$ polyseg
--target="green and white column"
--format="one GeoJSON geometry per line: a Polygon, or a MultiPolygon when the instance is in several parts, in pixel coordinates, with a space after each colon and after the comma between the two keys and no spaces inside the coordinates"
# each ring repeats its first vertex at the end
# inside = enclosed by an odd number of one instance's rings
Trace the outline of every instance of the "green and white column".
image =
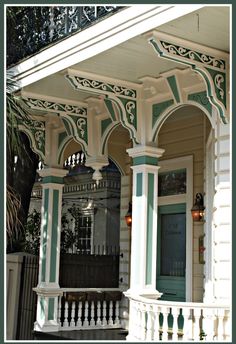
{"type": "Polygon", "coordinates": [[[38,295],[37,308],[37,315],[34,329],[37,331],[49,332],[54,331],[58,331],[59,327],[57,316],[58,308],[58,296],[61,294],[59,284],[60,241],[61,227],[62,190],[63,188],[63,177],[66,175],[67,171],[55,168],[46,168],[40,171],[40,175],[42,178],[42,190],[43,192],[41,214],[41,229],[39,267],[39,279],[37,287],[34,289],[38,295]]]}
{"type": "Polygon", "coordinates": [[[131,267],[130,288],[127,294],[141,294],[152,295],[157,297],[162,295],[156,290],[156,273],[157,251],[157,210],[158,188],[158,158],[162,156],[165,150],[150,146],[137,146],[127,150],[128,154],[133,158],[133,184],[132,207],[132,226],[131,233],[132,237],[131,248],[131,267]]]}

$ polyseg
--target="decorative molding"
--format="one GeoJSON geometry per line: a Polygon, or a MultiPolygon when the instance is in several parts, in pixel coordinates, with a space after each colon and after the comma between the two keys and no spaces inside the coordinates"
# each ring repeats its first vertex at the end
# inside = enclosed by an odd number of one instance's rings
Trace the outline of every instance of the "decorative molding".
{"type": "Polygon", "coordinates": [[[223,54],[224,58],[217,56],[218,51],[185,41],[175,38],[165,34],[154,32],[151,38],[150,36],[149,41],[159,56],[168,59],[190,66],[191,68],[202,76],[206,84],[207,94],[212,104],[216,106],[221,119],[226,124],[228,120],[226,116],[227,112],[226,106],[227,102],[226,96],[226,87],[228,74],[227,67],[227,54],[223,54]],[[201,50],[210,51],[206,53],[201,50]]]}
{"type": "Polygon", "coordinates": [[[193,101],[199,104],[205,108],[212,117],[212,104],[211,104],[206,91],[202,91],[204,92],[200,92],[189,94],[188,95],[188,100],[193,101]]]}
{"type": "Polygon", "coordinates": [[[32,97],[28,97],[24,95],[23,98],[24,103],[30,108],[34,110],[44,111],[48,112],[52,112],[56,114],[61,116],[64,125],[68,136],[71,137],[71,136],[81,145],[83,150],[87,152],[88,137],[87,122],[87,109],[84,107],[80,107],[76,105],[73,105],[46,100],[34,98],[32,97]]]}
{"type": "Polygon", "coordinates": [[[62,103],[54,102],[46,100],[26,97],[27,98],[23,98],[23,100],[27,106],[31,108],[32,109],[41,110],[45,110],[48,112],[54,112],[59,113],[61,112],[69,114],[73,114],[83,116],[87,116],[87,109],[84,107],[79,107],[75,105],[66,104],[62,103]]]}
{"type": "MultiPolygon", "coordinates": [[[[69,70],[69,73],[65,77],[75,90],[80,90],[95,94],[101,94],[104,98],[104,103],[110,115],[111,120],[115,123],[120,121],[124,127],[128,129],[131,137],[135,143],[138,143],[137,136],[137,125],[138,127],[137,118],[137,90],[130,87],[120,86],[122,85],[113,84],[111,80],[98,80],[98,75],[94,76],[97,79],[92,79],[93,76],[90,74],[89,77],[79,76],[77,73],[75,76],[73,70],[69,70]]],[[[103,134],[106,135],[107,131],[103,134]]]]}
{"type": "Polygon", "coordinates": [[[70,82],[73,87],[73,88],[78,89],[78,88],[88,90],[92,90],[98,93],[107,94],[114,94],[117,96],[123,96],[131,98],[136,98],[137,94],[136,95],[136,90],[132,89],[122,86],[116,85],[102,81],[94,80],[77,76],[73,75],[66,75],[65,78],[70,82]]]}
{"type": "Polygon", "coordinates": [[[186,48],[187,47],[180,46],[176,44],[171,43],[160,40],[160,43],[162,47],[162,50],[171,55],[178,56],[187,60],[190,60],[192,64],[192,62],[196,62],[202,64],[204,68],[206,65],[211,66],[220,70],[225,70],[226,66],[226,62],[222,59],[219,59],[215,57],[205,54],[201,52],[186,48]]]}
{"type": "Polygon", "coordinates": [[[72,136],[82,147],[83,152],[87,152],[88,138],[88,129],[87,118],[79,116],[70,116],[62,114],[62,120],[63,122],[68,136],[72,136]]]}
{"type": "Polygon", "coordinates": [[[169,107],[173,106],[174,102],[174,100],[172,99],[156,104],[153,104],[152,107],[152,129],[153,129],[157,121],[163,112],[165,112],[169,107]]]}
{"type": "Polygon", "coordinates": [[[43,121],[35,120],[31,118],[25,118],[23,122],[21,120],[18,125],[20,130],[22,131],[28,136],[32,150],[37,154],[38,154],[41,159],[44,160],[45,156],[45,122],[43,121]]]}

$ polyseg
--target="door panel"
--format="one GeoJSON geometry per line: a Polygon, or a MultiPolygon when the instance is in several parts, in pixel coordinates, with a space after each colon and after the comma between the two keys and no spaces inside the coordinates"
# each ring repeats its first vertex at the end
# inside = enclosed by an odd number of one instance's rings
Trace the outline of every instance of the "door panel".
{"type": "Polygon", "coordinates": [[[177,301],[185,301],[185,279],[186,257],[186,204],[184,203],[171,205],[159,206],[158,211],[158,246],[157,278],[157,290],[163,293],[162,300],[177,301]]]}

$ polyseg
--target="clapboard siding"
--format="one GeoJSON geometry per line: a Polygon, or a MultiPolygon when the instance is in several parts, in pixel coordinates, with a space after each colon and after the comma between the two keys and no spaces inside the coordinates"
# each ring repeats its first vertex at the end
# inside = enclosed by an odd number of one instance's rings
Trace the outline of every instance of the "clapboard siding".
{"type": "MultiPolygon", "coordinates": [[[[204,125],[204,114],[200,111],[188,117],[185,110],[185,116],[181,119],[181,112],[179,109],[177,114],[169,117],[163,125],[158,136],[158,147],[165,149],[165,152],[162,158],[162,160],[181,157],[188,155],[193,155],[193,196],[198,192],[204,193],[204,143],[210,126],[207,119],[204,125]],[[205,137],[204,134],[204,129],[205,131],[205,137]]],[[[203,265],[199,263],[199,257],[198,244],[199,236],[203,235],[204,231],[202,224],[194,224],[193,227],[193,285],[193,301],[197,302],[203,300],[203,284],[204,274],[203,265]]]]}

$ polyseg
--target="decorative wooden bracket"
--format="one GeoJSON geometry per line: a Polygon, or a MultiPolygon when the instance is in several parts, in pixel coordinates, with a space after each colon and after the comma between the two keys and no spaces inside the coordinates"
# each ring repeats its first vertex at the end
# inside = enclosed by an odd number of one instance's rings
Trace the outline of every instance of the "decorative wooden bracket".
{"type": "Polygon", "coordinates": [[[219,52],[218,50],[210,48],[184,40],[165,34],[154,31],[153,33],[147,35],[148,40],[153,47],[155,51],[159,56],[191,67],[195,71],[203,77],[206,85],[207,95],[210,101],[217,109],[223,124],[228,122],[228,90],[229,78],[228,63],[229,57],[227,53],[219,52]]]}
{"type": "Polygon", "coordinates": [[[127,128],[130,133],[131,138],[138,144],[137,135],[137,90],[132,87],[115,84],[113,80],[106,78],[106,80],[98,80],[97,75],[95,80],[95,76],[83,73],[69,69],[68,73],[65,77],[69,82],[75,90],[79,90],[83,91],[97,95],[103,96],[106,107],[110,115],[110,119],[114,122],[120,121],[125,128],[127,128]]]}

